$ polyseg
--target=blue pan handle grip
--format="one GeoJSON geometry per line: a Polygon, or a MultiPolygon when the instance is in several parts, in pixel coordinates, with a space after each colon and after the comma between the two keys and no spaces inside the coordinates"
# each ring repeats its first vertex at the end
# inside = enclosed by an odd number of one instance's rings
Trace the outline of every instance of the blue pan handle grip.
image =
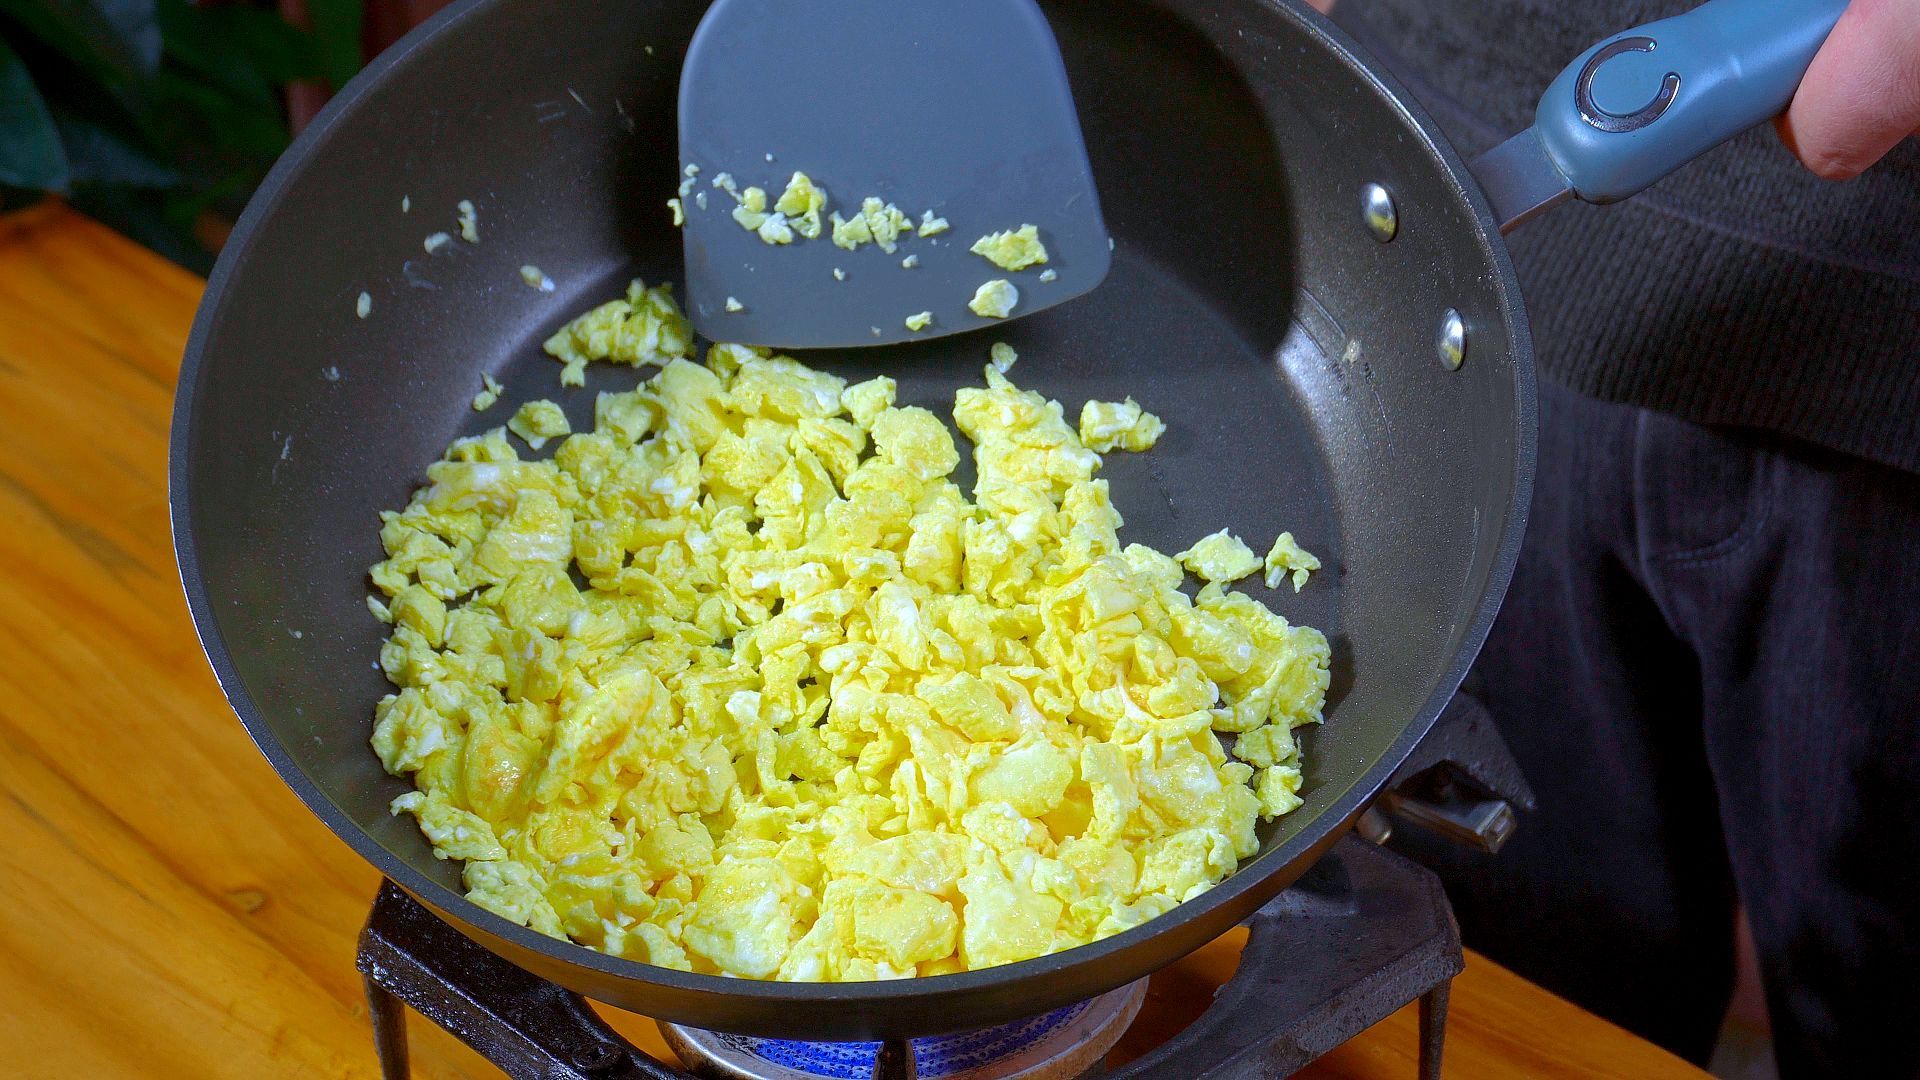
{"type": "Polygon", "coordinates": [[[1692,11],[1618,34],[1589,48],[1554,80],[1536,108],[1535,131],[1544,150],[1580,200],[1598,203],[1616,202],[1640,192],[1711,148],[1784,111],[1816,53],[1847,6],[1847,0],[1711,0],[1692,11]]]}

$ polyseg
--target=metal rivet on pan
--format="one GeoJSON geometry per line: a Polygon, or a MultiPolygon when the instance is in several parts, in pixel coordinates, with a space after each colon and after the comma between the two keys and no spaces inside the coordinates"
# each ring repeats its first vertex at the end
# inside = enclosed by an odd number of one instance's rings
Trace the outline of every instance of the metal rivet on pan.
{"type": "Polygon", "coordinates": [[[1441,363],[1449,370],[1458,370],[1463,364],[1467,349],[1466,331],[1463,319],[1457,310],[1449,309],[1442,316],[1435,338],[1436,349],[1441,363]]]}
{"type": "Polygon", "coordinates": [[[618,1048],[606,1043],[596,1043],[574,1050],[570,1056],[571,1062],[575,1067],[588,1072],[595,1072],[608,1069],[622,1061],[626,1057],[618,1048]]]}
{"type": "Polygon", "coordinates": [[[1365,222],[1369,230],[1377,240],[1383,243],[1391,241],[1397,233],[1397,210],[1390,193],[1379,183],[1367,183],[1362,190],[1362,209],[1365,222]]]}

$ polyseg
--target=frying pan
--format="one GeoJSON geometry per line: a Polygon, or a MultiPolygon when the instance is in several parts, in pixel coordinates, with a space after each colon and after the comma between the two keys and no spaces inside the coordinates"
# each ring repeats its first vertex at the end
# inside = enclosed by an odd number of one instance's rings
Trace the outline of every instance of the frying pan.
{"type": "MultiPolygon", "coordinates": [[[[660,205],[678,180],[673,111],[678,61],[702,11],[695,0],[465,0],[407,37],[343,90],[277,166],[239,223],[211,278],[181,368],[169,479],[178,562],[202,645],[234,709],[273,767],[341,839],[462,932],[532,973],[616,1006],[699,1027],[784,1037],[846,1039],[910,1036],[982,1027],[1090,997],[1153,971],[1226,931],[1303,872],[1370,802],[1449,700],[1490,625],[1519,549],[1534,463],[1534,378],[1527,324],[1494,206],[1418,105],[1328,22],[1298,6],[1267,0],[1061,0],[1046,7],[1062,46],[1116,250],[1110,280],[1086,297],[982,335],[801,358],[851,378],[893,374],[902,400],[946,414],[956,387],[977,381],[990,340],[1005,339],[1023,355],[1014,378],[1069,405],[1132,394],[1168,421],[1168,433],[1151,454],[1110,456],[1105,469],[1129,539],[1173,551],[1222,526],[1258,542],[1288,528],[1328,566],[1301,594],[1251,592],[1333,642],[1334,673],[1325,726],[1305,733],[1305,805],[1262,829],[1261,850],[1220,886],[1142,926],[1094,944],[1000,968],[893,983],[767,984],[662,970],[549,939],[466,902],[454,863],[438,861],[410,819],[387,812],[409,782],[386,775],[368,746],[372,705],[388,688],[374,664],[384,629],[363,608],[380,509],[400,507],[450,440],[500,422],[468,409],[484,370],[505,382],[507,402],[553,396],[588,427],[593,392],[634,384],[632,370],[593,370],[586,391],[562,392],[538,343],[565,319],[619,292],[629,277],[674,278],[681,241],[660,205]],[[451,229],[460,199],[477,204],[481,241],[424,252],[422,237],[451,229]],[[550,295],[521,284],[528,263],[558,283],[550,295]]],[[[1559,197],[1539,157],[1523,145],[1512,170],[1489,172],[1507,218],[1559,197]]]]}

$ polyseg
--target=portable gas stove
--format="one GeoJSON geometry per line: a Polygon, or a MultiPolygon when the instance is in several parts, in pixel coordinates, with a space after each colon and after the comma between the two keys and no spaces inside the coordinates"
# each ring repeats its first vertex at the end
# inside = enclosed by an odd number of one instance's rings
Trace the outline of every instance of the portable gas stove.
{"type": "MultiPolygon", "coordinates": [[[[1464,967],[1459,934],[1438,879],[1416,863],[1375,845],[1391,827],[1378,811],[1369,811],[1358,832],[1335,845],[1311,870],[1252,917],[1237,971],[1196,1019],[1142,1055],[1116,1065],[1108,1059],[1148,999],[1147,979],[1045,1015],[982,1031],[881,1043],[804,1042],[743,1036],[661,1024],[662,1034],[681,1062],[667,1065],[638,1050],[595,1014],[583,998],[518,968],[462,936],[389,882],[382,886],[360,939],[358,962],[368,993],[374,1038],[386,1080],[404,1080],[408,1072],[403,1006],[412,1008],[465,1042],[512,1077],[533,1080],[671,1080],[687,1077],[766,1080],[1190,1080],[1287,1076],[1411,1002],[1419,1001],[1419,1076],[1439,1080],[1450,980],[1464,967]]],[[[1532,795],[1486,716],[1470,699],[1458,698],[1400,773],[1381,805],[1397,817],[1494,850],[1513,830],[1512,806],[1531,807],[1532,795]]]]}

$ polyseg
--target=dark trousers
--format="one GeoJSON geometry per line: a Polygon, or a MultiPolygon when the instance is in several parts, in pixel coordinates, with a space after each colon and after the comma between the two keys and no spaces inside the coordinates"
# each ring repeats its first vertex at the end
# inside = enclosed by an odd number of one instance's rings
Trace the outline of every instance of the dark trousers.
{"type": "Polygon", "coordinates": [[[1920,477],[1763,435],[1712,429],[1636,408],[1607,404],[1542,383],[1539,473],[1527,540],[1509,596],[1468,686],[1489,706],[1541,801],[1499,856],[1479,857],[1413,841],[1444,874],[1468,943],[1560,994],[1697,1061],[1708,1055],[1730,991],[1735,898],[1747,905],[1757,942],[1783,1077],[1902,1077],[1920,1074],[1920,584],[1920,477]]]}

